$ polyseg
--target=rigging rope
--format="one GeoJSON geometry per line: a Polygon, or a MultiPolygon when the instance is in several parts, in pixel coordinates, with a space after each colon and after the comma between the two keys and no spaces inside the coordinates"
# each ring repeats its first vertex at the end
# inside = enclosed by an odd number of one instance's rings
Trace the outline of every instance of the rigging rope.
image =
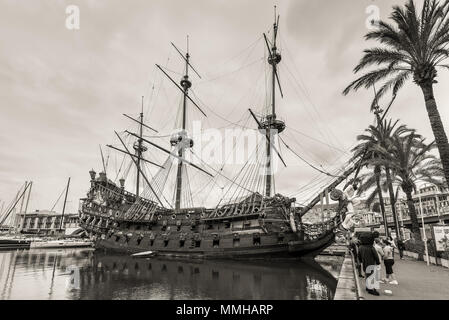
{"type": "MultiPolygon", "coordinates": [[[[318,117],[318,118],[322,118],[317,108],[312,100],[308,91],[301,77],[300,73],[293,57],[286,43],[281,34],[281,44],[283,44],[288,54],[288,56],[291,60],[294,68],[300,79],[302,84],[300,84],[293,73],[289,69],[287,64],[285,63],[281,66],[285,66],[288,72],[291,76],[298,87],[300,89],[303,91],[304,95],[309,102],[318,117]]],[[[318,126],[318,129],[323,136],[323,138],[326,134],[328,140],[331,141],[332,136],[341,147],[342,145],[340,141],[339,141],[337,137],[328,126],[324,128],[328,131],[325,135],[318,126]]],[[[308,112],[311,117],[313,115],[308,112]]]]}
{"type": "Polygon", "coordinates": [[[68,186],[65,186],[61,193],[54,204],[50,211],[53,211],[55,207],[59,201],[61,197],[64,193],[67,187],[68,186]]]}
{"type": "Polygon", "coordinates": [[[306,160],[297,153],[292,149],[291,149],[289,145],[286,144],[284,140],[283,140],[281,136],[280,139],[286,147],[288,149],[295,155],[304,162],[311,167],[317,171],[318,171],[328,176],[332,177],[336,177],[337,178],[341,176],[336,176],[330,173],[318,168],[306,160]]]}

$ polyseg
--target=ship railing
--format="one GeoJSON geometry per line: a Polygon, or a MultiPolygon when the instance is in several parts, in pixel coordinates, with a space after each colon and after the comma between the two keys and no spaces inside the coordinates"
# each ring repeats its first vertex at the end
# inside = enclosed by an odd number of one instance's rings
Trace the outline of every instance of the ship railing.
{"type": "Polygon", "coordinates": [[[258,212],[263,211],[264,203],[260,201],[250,202],[245,202],[226,205],[213,210],[209,216],[209,218],[216,218],[236,216],[252,214],[258,212]]]}
{"type": "MultiPolygon", "coordinates": [[[[100,182],[96,182],[95,186],[92,188],[95,190],[99,190],[104,198],[110,201],[118,202],[122,202],[124,200],[129,204],[135,203],[136,199],[136,195],[118,187],[114,186],[103,186],[100,182]]],[[[155,201],[140,197],[139,198],[140,202],[148,203],[157,204],[155,201]]]]}
{"type": "Polygon", "coordinates": [[[134,221],[143,220],[149,220],[157,209],[158,207],[156,203],[145,203],[145,201],[140,202],[142,203],[135,203],[128,209],[124,215],[124,218],[130,220],[134,221]]]}
{"type": "Polygon", "coordinates": [[[81,211],[80,212],[88,213],[89,215],[106,218],[115,218],[119,212],[120,211],[114,208],[103,206],[91,203],[84,202],[81,207],[81,211]]]}
{"type": "Polygon", "coordinates": [[[277,193],[274,197],[268,198],[264,198],[257,193],[255,193],[250,196],[239,202],[232,203],[224,205],[213,210],[209,216],[209,218],[222,217],[229,217],[237,215],[239,216],[241,215],[252,214],[258,212],[263,212],[267,208],[280,209],[286,220],[288,220],[290,212],[289,209],[293,200],[293,199],[285,197],[277,193]]]}
{"type": "Polygon", "coordinates": [[[98,183],[97,183],[94,188],[98,189],[101,193],[103,198],[108,199],[106,200],[120,203],[124,200],[123,199],[129,204],[130,204],[134,203],[135,199],[135,195],[124,190],[116,187],[115,186],[112,190],[110,187],[106,187],[98,183]]]}

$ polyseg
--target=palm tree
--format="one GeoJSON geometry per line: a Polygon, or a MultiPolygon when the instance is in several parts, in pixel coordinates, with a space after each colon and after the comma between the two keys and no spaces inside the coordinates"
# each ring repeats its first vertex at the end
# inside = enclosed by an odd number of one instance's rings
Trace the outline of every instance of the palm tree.
{"type": "Polygon", "coordinates": [[[372,109],[376,105],[377,101],[391,90],[394,97],[410,77],[421,89],[424,96],[425,104],[442,163],[445,179],[449,184],[449,146],[448,139],[443,126],[434,96],[433,85],[436,81],[437,73],[437,68],[449,68],[444,62],[449,56],[449,50],[445,47],[449,46],[449,0],[424,0],[422,11],[418,12],[413,0],[408,0],[404,7],[394,6],[390,18],[394,24],[382,21],[376,22],[376,29],[370,32],[365,36],[365,40],[377,40],[382,46],[365,50],[364,55],[354,70],[355,73],[372,66],[379,66],[374,70],[369,71],[351,83],[343,92],[346,96],[351,90],[357,90],[362,87],[369,88],[382,81],[382,85],[373,100],[372,109]]]}
{"type": "MultiPolygon", "coordinates": [[[[360,176],[358,179],[360,182],[358,189],[358,195],[363,194],[361,193],[369,192],[365,202],[367,207],[369,208],[377,197],[378,199],[383,221],[384,223],[384,227],[386,232],[386,236],[389,236],[388,229],[388,225],[386,217],[385,209],[385,205],[383,196],[383,192],[387,190],[387,188],[385,176],[381,177],[381,168],[379,165],[375,165],[372,172],[368,172],[360,176]]],[[[364,163],[368,164],[369,162],[364,163]]]]}
{"type": "Polygon", "coordinates": [[[396,175],[396,181],[399,183],[407,198],[407,204],[412,225],[412,230],[416,239],[421,240],[418,220],[412,194],[417,189],[416,184],[419,181],[426,181],[437,184],[441,184],[437,177],[433,175],[440,166],[438,160],[430,151],[435,147],[435,143],[425,144],[421,136],[412,131],[408,136],[395,135],[390,139],[391,145],[389,151],[382,148],[377,150],[382,156],[375,164],[380,165],[387,162],[396,175]]]}
{"type": "Polygon", "coordinates": [[[430,183],[435,185],[439,187],[445,187],[444,180],[444,173],[442,165],[440,159],[434,159],[429,161],[428,166],[424,169],[426,170],[419,170],[418,173],[422,178],[422,180],[430,183]]]}
{"type": "Polygon", "coordinates": [[[399,136],[411,130],[404,125],[397,126],[399,120],[395,121],[393,124],[391,120],[386,120],[382,122],[378,114],[378,125],[376,126],[371,125],[367,130],[368,134],[358,136],[357,139],[362,142],[352,150],[355,152],[354,157],[359,157],[361,153],[365,153],[365,157],[364,164],[374,168],[374,179],[368,179],[361,190],[368,188],[372,182],[376,181],[376,188],[385,224],[386,232],[388,232],[385,213],[380,177],[381,173],[381,167],[384,167],[385,171],[385,176],[386,186],[389,192],[392,214],[397,236],[402,239],[400,232],[395,205],[396,200],[392,181],[390,165],[386,162],[382,162],[382,166],[378,164],[378,160],[382,157],[383,152],[390,152],[391,146],[390,139],[394,136],[399,136]],[[384,151],[381,153],[377,152],[380,147],[384,151]],[[371,165],[374,161],[375,165],[371,165]]]}

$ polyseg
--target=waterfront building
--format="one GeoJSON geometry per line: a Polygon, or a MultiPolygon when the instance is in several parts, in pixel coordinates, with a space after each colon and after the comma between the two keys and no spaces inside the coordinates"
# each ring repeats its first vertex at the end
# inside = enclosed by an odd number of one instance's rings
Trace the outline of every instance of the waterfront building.
{"type": "Polygon", "coordinates": [[[361,212],[362,220],[365,225],[381,225],[382,223],[382,215],[380,212],[376,212],[367,210],[361,212]]]}
{"type": "MultiPolygon", "coordinates": [[[[438,187],[434,185],[430,186],[426,186],[420,189],[419,192],[413,195],[413,199],[418,218],[420,218],[422,213],[426,219],[428,217],[433,217],[437,218],[438,222],[444,223],[444,220],[448,220],[448,217],[444,217],[449,215],[449,188],[445,187],[438,187]],[[421,207],[419,198],[421,198],[422,210],[424,212],[421,212],[421,207]]],[[[396,205],[398,212],[402,212],[402,220],[410,220],[409,212],[407,204],[406,199],[400,198],[396,205]]]]}
{"type": "Polygon", "coordinates": [[[78,213],[64,214],[63,219],[62,214],[54,211],[44,210],[37,210],[30,213],[21,213],[16,215],[14,223],[15,228],[23,233],[30,233],[42,235],[52,235],[60,233],[63,233],[67,235],[75,234],[81,230],[79,226],[79,217],[78,213]],[[63,222],[61,226],[61,218],[63,222]]]}
{"type": "MultiPolygon", "coordinates": [[[[449,187],[439,187],[435,185],[424,185],[412,196],[419,223],[424,219],[424,223],[429,226],[426,230],[427,238],[431,238],[430,226],[434,224],[449,224],[449,187]]],[[[411,226],[411,221],[406,196],[401,192],[395,204],[396,212],[398,216],[398,221],[401,229],[407,234],[408,230],[411,226]]],[[[366,225],[375,227],[382,224],[382,216],[379,202],[376,198],[371,206],[367,207],[369,212],[364,217],[364,221],[366,225]]],[[[394,219],[393,219],[391,202],[389,196],[384,196],[385,209],[388,225],[391,231],[394,231],[394,219]]]]}

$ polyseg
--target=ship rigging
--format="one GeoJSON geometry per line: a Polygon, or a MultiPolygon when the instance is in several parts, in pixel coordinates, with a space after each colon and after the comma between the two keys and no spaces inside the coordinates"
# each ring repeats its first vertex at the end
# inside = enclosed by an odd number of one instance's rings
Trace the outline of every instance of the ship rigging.
{"type": "MultiPolygon", "coordinates": [[[[138,133],[125,130],[126,137],[115,131],[122,148],[111,145],[107,146],[130,158],[136,169],[136,185],[134,194],[125,190],[125,178],[120,178],[120,187],[107,178],[106,167],[97,178],[95,170],[90,170],[91,186],[86,198],[81,199],[80,213],[82,225],[96,241],[97,246],[108,249],[135,252],[144,252],[149,248],[161,254],[185,256],[214,257],[300,255],[317,253],[333,241],[335,229],[344,217],[346,202],[342,198],[332,218],[315,225],[302,224],[302,216],[324,198],[329,202],[329,193],[359,168],[358,164],[348,164],[348,168],[334,175],[312,165],[311,167],[334,180],[307,205],[299,207],[295,206],[296,198],[284,196],[276,192],[274,176],[274,160],[278,158],[286,168],[286,162],[280,150],[280,141],[298,158],[305,160],[279,136],[286,128],[285,122],[277,117],[276,110],[277,93],[284,97],[279,75],[279,65],[282,59],[278,46],[279,15],[275,14],[271,41],[263,33],[263,40],[267,54],[267,62],[270,68],[270,102],[265,115],[261,116],[250,107],[244,122],[246,128],[251,117],[255,122],[261,138],[237,173],[231,177],[224,173],[225,162],[216,169],[194,152],[194,140],[187,130],[189,110],[191,105],[206,119],[205,107],[214,114],[213,108],[208,107],[195,93],[189,71],[201,80],[200,73],[192,66],[188,40],[185,54],[171,43],[184,62],[183,73],[179,84],[170,76],[168,68],[156,64],[157,68],[181,94],[180,116],[176,124],[177,130],[170,135],[170,148],[165,148],[144,135],[144,128],[159,133],[144,122],[143,97],[140,115],[136,118],[125,114],[127,118],[138,124],[138,133]],[[197,175],[208,178],[209,182],[202,185],[199,192],[212,184],[219,187],[222,191],[219,201],[211,208],[194,206],[188,167],[194,168],[197,175]],[[166,187],[172,169],[176,171],[172,202],[168,199],[166,187]],[[150,160],[143,154],[151,155],[157,151],[165,154],[165,161],[161,162],[150,160]],[[155,175],[145,168],[146,164],[158,169],[155,175]],[[129,139],[135,139],[133,145],[134,153],[128,148],[129,139]],[[144,182],[143,191],[140,183],[142,178],[144,182]]],[[[233,124],[240,127],[243,120],[233,124]]]]}

